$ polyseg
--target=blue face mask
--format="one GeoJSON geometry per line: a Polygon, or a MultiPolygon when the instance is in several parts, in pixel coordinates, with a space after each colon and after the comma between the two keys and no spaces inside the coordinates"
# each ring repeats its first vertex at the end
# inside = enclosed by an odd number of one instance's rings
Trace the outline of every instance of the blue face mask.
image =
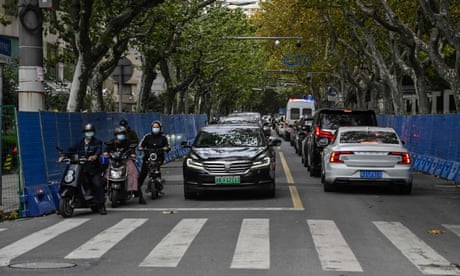
{"type": "Polygon", "coordinates": [[[152,133],[155,134],[159,134],[160,132],[160,128],[154,128],[156,127],[152,128],[152,133]]]}
{"type": "Polygon", "coordinates": [[[88,138],[92,138],[93,137],[95,133],[93,132],[85,132],[85,137],[88,138]]]}
{"type": "Polygon", "coordinates": [[[116,136],[117,140],[122,141],[126,139],[124,138],[126,138],[124,134],[117,134],[116,136]]]}

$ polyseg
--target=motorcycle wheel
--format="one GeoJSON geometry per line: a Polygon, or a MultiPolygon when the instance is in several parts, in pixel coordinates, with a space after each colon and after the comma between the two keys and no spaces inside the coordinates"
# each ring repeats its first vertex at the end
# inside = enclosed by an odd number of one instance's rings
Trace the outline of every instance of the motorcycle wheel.
{"type": "Polygon", "coordinates": [[[59,204],[59,213],[63,218],[67,218],[72,216],[74,211],[74,209],[71,204],[71,199],[69,198],[63,197],[65,198],[61,198],[59,204]]]}
{"type": "Polygon", "coordinates": [[[111,204],[112,208],[114,208],[118,207],[119,203],[118,204],[119,191],[117,190],[112,190],[111,193],[111,204]]]}

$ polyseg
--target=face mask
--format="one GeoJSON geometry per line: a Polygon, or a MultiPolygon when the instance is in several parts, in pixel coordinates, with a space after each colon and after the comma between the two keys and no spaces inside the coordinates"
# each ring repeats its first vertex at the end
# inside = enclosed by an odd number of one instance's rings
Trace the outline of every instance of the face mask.
{"type": "Polygon", "coordinates": [[[122,141],[126,139],[124,138],[126,138],[124,134],[117,134],[116,136],[117,140],[122,141]]]}
{"type": "Polygon", "coordinates": [[[155,134],[159,134],[160,132],[160,128],[152,128],[152,133],[155,134]]]}
{"type": "Polygon", "coordinates": [[[85,132],[85,137],[88,138],[92,138],[93,137],[95,133],[93,132],[85,132]]]}

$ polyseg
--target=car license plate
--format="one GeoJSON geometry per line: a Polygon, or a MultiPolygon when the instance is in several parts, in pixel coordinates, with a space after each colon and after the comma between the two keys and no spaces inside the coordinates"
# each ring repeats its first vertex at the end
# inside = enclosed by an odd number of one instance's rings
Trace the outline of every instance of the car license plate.
{"type": "Polygon", "coordinates": [[[215,184],[240,184],[240,176],[216,176],[215,179],[215,184]]]}
{"type": "Polygon", "coordinates": [[[360,171],[360,177],[363,178],[381,178],[382,176],[382,171],[375,171],[364,170],[360,171]]]}

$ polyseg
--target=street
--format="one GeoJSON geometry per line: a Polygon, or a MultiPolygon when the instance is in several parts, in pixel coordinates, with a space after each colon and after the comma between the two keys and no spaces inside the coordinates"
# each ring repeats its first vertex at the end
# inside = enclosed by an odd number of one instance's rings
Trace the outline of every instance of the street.
{"type": "Polygon", "coordinates": [[[460,189],[450,182],[415,172],[413,194],[401,195],[386,187],[348,187],[333,193],[325,193],[319,178],[311,178],[288,142],[284,142],[277,150],[276,198],[262,198],[252,194],[234,193],[230,194],[214,193],[195,200],[184,200],[180,160],[165,165],[162,173],[167,182],[164,197],[156,200],[147,199],[147,205],[138,205],[136,199],[116,209],[108,208],[108,215],[91,214],[89,210],[78,210],[73,218],[65,219],[55,214],[0,223],[0,275],[200,275],[284,275],[288,276],[369,275],[460,275],[460,189]]]}

